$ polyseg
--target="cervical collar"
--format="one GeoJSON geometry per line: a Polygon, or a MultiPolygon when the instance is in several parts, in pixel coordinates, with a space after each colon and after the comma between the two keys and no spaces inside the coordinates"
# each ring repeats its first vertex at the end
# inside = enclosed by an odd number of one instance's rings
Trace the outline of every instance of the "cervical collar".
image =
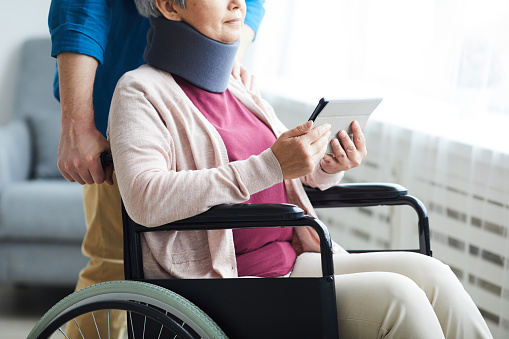
{"type": "Polygon", "coordinates": [[[205,36],[186,23],[169,20],[163,17],[150,18],[151,27],[147,36],[147,45],[143,56],[147,63],[162,70],[179,76],[196,86],[210,92],[221,93],[227,89],[230,75],[240,41],[230,44],[220,43],[205,36]]]}

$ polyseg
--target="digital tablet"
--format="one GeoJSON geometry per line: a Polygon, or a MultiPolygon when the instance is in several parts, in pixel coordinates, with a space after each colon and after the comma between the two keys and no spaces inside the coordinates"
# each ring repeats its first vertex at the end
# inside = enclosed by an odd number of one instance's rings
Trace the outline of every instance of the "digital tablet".
{"type": "Polygon", "coordinates": [[[317,105],[309,120],[314,121],[314,127],[328,122],[331,126],[331,134],[327,150],[328,153],[333,153],[330,142],[333,138],[337,138],[337,134],[340,130],[344,130],[352,137],[351,123],[357,120],[363,130],[371,114],[376,108],[382,100],[381,98],[344,99],[330,99],[322,98],[317,105]]]}

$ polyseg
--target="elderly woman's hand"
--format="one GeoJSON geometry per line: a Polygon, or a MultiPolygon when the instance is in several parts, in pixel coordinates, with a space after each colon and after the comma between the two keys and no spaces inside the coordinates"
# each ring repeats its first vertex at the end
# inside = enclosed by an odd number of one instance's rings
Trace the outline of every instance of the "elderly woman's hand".
{"type": "Polygon", "coordinates": [[[311,120],[305,123],[283,133],[270,148],[273,152],[280,164],[284,179],[292,179],[304,176],[312,172],[317,162],[324,157],[326,151],[328,139],[330,135],[330,124],[325,124],[312,128],[313,124],[311,120]]]}
{"type": "Polygon", "coordinates": [[[353,140],[349,137],[347,133],[343,130],[338,133],[338,136],[341,141],[341,144],[338,139],[334,138],[331,142],[334,153],[325,155],[320,162],[321,168],[327,173],[332,174],[351,169],[360,165],[362,160],[367,154],[365,139],[361,128],[358,122],[354,121],[351,126],[353,133],[353,140]]]}

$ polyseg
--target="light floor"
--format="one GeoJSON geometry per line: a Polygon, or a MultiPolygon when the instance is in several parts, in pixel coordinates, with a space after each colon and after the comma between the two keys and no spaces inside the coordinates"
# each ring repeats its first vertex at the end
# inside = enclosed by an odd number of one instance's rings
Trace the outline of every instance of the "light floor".
{"type": "Polygon", "coordinates": [[[31,286],[29,287],[18,287],[10,285],[0,284],[0,337],[3,339],[25,339],[33,327],[42,315],[57,302],[69,294],[73,292],[73,288],[31,286]]]}

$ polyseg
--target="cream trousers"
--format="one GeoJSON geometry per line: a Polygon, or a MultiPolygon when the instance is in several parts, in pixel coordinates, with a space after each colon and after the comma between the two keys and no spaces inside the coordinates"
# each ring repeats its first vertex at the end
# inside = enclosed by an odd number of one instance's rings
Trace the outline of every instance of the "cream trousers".
{"type": "MultiPolygon", "coordinates": [[[[492,338],[489,329],[473,301],[448,266],[435,259],[419,254],[407,252],[377,252],[361,254],[334,254],[334,261],[338,325],[340,338],[401,338],[428,339],[451,338],[465,339],[470,338],[492,338]]],[[[321,262],[319,253],[304,253],[298,257],[291,277],[304,277],[321,276],[321,262]]]]}
{"type": "MultiPolygon", "coordinates": [[[[448,267],[437,260],[419,254],[398,252],[378,252],[367,254],[340,254],[334,256],[338,324],[341,338],[425,338],[430,339],[445,338],[492,338],[481,315],[470,297],[448,267]]],[[[83,193],[87,232],[83,242],[83,252],[90,260],[87,266],[81,271],[76,289],[80,289],[100,282],[124,279],[123,268],[123,243],[119,187],[103,185],[84,185],[83,193]]],[[[321,275],[321,266],[320,255],[316,253],[304,253],[297,258],[291,277],[317,276],[321,275]]],[[[111,338],[121,338],[126,324],[125,313],[110,313],[111,338]]],[[[77,322],[86,338],[88,333],[96,334],[96,328],[92,318],[81,317],[77,322]]],[[[66,330],[69,339],[82,338],[75,324],[71,323],[66,330]]],[[[107,322],[107,317],[95,314],[99,329],[107,322]]]]}

